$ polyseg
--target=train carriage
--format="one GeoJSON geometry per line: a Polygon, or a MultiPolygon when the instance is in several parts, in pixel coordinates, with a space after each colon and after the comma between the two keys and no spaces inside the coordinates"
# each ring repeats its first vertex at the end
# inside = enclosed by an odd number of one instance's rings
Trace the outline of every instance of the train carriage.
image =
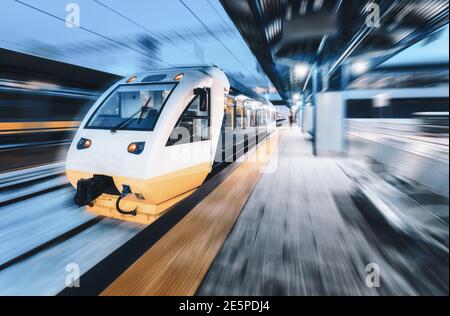
{"type": "Polygon", "coordinates": [[[89,211],[105,216],[146,223],[152,222],[172,206],[191,194],[203,183],[213,167],[219,152],[226,153],[229,148],[222,140],[232,134],[251,128],[245,116],[245,103],[253,103],[253,117],[259,110],[265,118],[256,119],[253,135],[270,133],[275,128],[275,122],[267,118],[273,117],[274,110],[270,106],[241,95],[237,97],[230,95],[230,83],[225,73],[216,67],[192,67],[156,71],[137,75],[121,80],[104,93],[87,114],[82,122],[68,153],[66,166],[68,179],[77,190],[75,200],[79,205],[86,206],[89,211]]]}

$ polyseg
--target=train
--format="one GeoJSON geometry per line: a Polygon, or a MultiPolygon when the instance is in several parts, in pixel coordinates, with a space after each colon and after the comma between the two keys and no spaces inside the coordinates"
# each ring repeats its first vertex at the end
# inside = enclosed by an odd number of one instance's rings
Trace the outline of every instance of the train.
{"type": "Polygon", "coordinates": [[[148,224],[160,217],[174,205],[186,198],[202,185],[217,163],[229,157],[228,152],[235,153],[237,145],[252,144],[275,131],[277,114],[274,106],[267,100],[246,95],[231,85],[232,79],[222,70],[215,66],[193,66],[159,70],[136,74],[120,80],[111,86],[95,103],[82,121],[68,152],[66,162],[66,173],[69,181],[76,190],[75,202],[95,214],[118,219],[148,224]]]}

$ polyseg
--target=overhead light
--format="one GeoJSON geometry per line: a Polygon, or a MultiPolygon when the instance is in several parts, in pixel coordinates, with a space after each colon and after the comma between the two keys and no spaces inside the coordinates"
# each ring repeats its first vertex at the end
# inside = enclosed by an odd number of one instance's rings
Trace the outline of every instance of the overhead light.
{"type": "Polygon", "coordinates": [[[351,65],[351,71],[353,75],[360,75],[368,71],[369,69],[369,64],[368,62],[364,60],[360,60],[360,61],[353,62],[351,65]]]}
{"type": "Polygon", "coordinates": [[[390,99],[391,97],[389,93],[383,93],[375,96],[373,100],[373,107],[376,108],[381,108],[386,107],[390,105],[390,99]]]}
{"type": "Polygon", "coordinates": [[[137,77],[138,76],[133,76],[129,78],[126,83],[131,83],[135,81],[136,81],[137,77]]]}
{"type": "Polygon", "coordinates": [[[298,93],[295,93],[293,96],[293,100],[296,101],[300,101],[301,97],[302,96],[298,93]]]}
{"type": "Polygon", "coordinates": [[[298,63],[294,68],[294,75],[297,80],[301,80],[306,78],[308,76],[310,69],[310,68],[309,64],[305,63],[298,63]]]}
{"type": "Polygon", "coordinates": [[[181,74],[176,75],[174,79],[175,81],[179,81],[184,77],[184,73],[179,73],[181,74]]]}

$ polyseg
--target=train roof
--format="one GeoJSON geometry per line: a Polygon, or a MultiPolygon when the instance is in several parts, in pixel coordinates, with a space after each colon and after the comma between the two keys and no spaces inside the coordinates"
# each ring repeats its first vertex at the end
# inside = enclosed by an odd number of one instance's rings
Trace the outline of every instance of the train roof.
{"type": "Polygon", "coordinates": [[[271,102],[266,99],[249,88],[247,86],[219,67],[215,65],[190,65],[186,66],[181,66],[169,68],[165,68],[154,70],[137,73],[137,75],[142,76],[162,73],[163,72],[173,72],[177,71],[184,72],[191,70],[196,70],[204,72],[212,76],[213,75],[212,71],[222,71],[227,77],[230,83],[231,89],[231,94],[236,96],[242,94],[252,99],[260,102],[267,105],[272,106],[271,102]]]}
{"type": "Polygon", "coordinates": [[[216,66],[204,65],[193,65],[189,66],[181,66],[168,68],[164,68],[146,71],[137,73],[137,75],[148,75],[160,73],[174,72],[177,71],[184,72],[192,70],[193,71],[197,70],[198,71],[206,72],[210,75],[213,75],[209,72],[216,70],[218,70],[224,72],[223,70],[216,66]]]}

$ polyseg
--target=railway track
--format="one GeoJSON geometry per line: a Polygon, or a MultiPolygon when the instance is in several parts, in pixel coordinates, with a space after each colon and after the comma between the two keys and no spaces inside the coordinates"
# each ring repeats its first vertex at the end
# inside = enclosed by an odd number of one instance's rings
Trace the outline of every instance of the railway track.
{"type": "Polygon", "coordinates": [[[52,164],[39,166],[27,169],[12,171],[0,174],[0,207],[6,206],[57,190],[69,186],[69,185],[64,175],[64,163],[54,163],[52,164]]]}
{"type": "Polygon", "coordinates": [[[100,222],[104,217],[98,216],[76,227],[71,229],[66,232],[55,237],[15,257],[5,262],[0,264],[0,271],[4,270],[11,266],[27,259],[39,253],[63,242],[69,239],[74,237],[84,231],[90,228],[100,222]]]}

